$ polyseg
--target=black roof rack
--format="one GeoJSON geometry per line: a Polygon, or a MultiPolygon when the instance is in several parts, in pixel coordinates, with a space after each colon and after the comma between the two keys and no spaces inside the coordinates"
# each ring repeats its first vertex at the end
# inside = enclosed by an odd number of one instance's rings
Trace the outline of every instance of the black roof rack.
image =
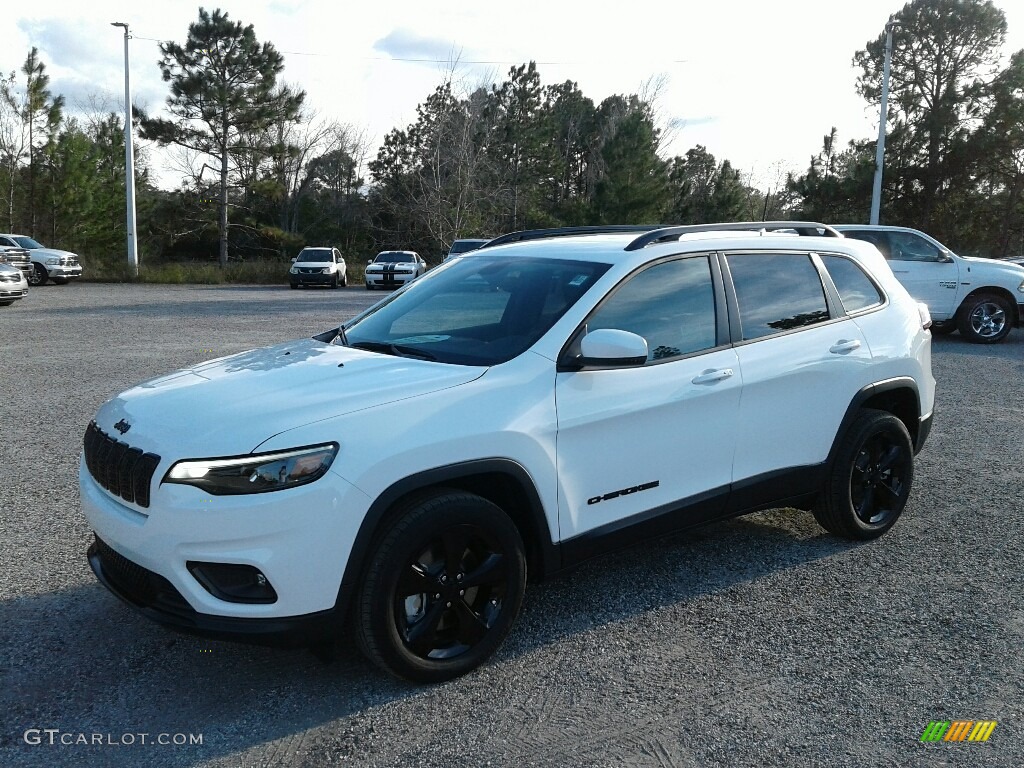
{"type": "Polygon", "coordinates": [[[732,222],[696,225],[674,226],[651,230],[633,240],[624,250],[629,251],[639,250],[651,244],[674,240],[685,234],[700,232],[723,231],[759,231],[792,230],[802,236],[844,237],[841,233],[829,226],[821,223],[802,221],[761,221],[757,222],[732,222]]]}
{"type": "Polygon", "coordinates": [[[577,226],[519,231],[505,234],[491,240],[481,247],[481,249],[504,244],[531,240],[570,236],[660,231],[670,229],[665,225],[657,224],[649,225],[607,225],[577,226]]]}

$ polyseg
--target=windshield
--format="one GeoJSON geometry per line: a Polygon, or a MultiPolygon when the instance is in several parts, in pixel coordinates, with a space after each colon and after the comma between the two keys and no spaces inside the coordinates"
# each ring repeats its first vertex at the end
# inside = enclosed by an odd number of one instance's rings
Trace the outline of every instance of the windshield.
{"type": "Polygon", "coordinates": [[[482,254],[472,259],[453,261],[450,266],[432,272],[356,318],[344,330],[345,339],[350,346],[386,353],[467,365],[493,365],[508,361],[533,345],[609,268],[609,264],[495,254],[482,254]]]}
{"type": "Polygon", "coordinates": [[[41,249],[46,247],[44,246],[28,236],[17,236],[13,238],[21,247],[28,249],[41,249]]]}
{"type": "Polygon", "coordinates": [[[415,257],[412,253],[400,252],[382,252],[375,257],[375,263],[410,263],[415,261],[415,257]]]}
{"type": "Polygon", "coordinates": [[[303,249],[300,253],[297,259],[298,262],[332,262],[332,251],[329,249],[303,249]]]}

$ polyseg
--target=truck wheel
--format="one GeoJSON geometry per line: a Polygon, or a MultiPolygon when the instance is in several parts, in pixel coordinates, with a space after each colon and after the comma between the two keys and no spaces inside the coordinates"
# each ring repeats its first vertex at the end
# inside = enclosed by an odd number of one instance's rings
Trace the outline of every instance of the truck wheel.
{"type": "Polygon", "coordinates": [[[905,507],[913,481],[914,462],[913,446],[908,432],[902,421],[890,413],[873,409],[864,409],[858,413],[846,434],[829,472],[825,487],[813,511],[816,520],[829,532],[848,539],[867,540],[879,537],[893,526],[905,507]]]}
{"type": "Polygon", "coordinates": [[[498,648],[512,626],[522,603],[526,580],[526,563],[521,536],[509,517],[496,505],[474,494],[453,490],[444,490],[409,500],[373,551],[356,599],[355,626],[357,643],[370,660],[391,674],[417,682],[441,682],[461,675],[480,665],[498,648]]]}
{"type": "Polygon", "coordinates": [[[993,294],[981,294],[967,298],[958,313],[958,327],[962,335],[969,341],[976,343],[995,343],[1003,340],[1011,330],[1013,309],[1003,297],[993,294]]]}
{"type": "Polygon", "coordinates": [[[48,279],[48,274],[45,268],[41,264],[34,263],[32,273],[31,271],[27,277],[27,282],[32,286],[40,286],[45,284],[48,279]]]}

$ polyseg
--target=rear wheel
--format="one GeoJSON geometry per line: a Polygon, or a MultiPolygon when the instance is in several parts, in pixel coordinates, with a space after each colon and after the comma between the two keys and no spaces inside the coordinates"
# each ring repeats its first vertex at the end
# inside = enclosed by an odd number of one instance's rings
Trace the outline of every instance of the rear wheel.
{"type": "Polygon", "coordinates": [[[48,274],[46,270],[41,264],[34,263],[32,272],[27,277],[27,282],[33,286],[40,286],[45,284],[48,279],[48,274]]]}
{"type": "Polygon", "coordinates": [[[405,505],[374,551],[356,599],[356,639],[366,655],[380,667],[397,676],[419,682],[439,682],[462,675],[484,662],[504,640],[520,609],[526,582],[526,562],[521,538],[513,522],[499,507],[476,495],[449,489],[413,499],[405,505]]]}
{"type": "Polygon", "coordinates": [[[848,431],[831,467],[824,491],[813,511],[815,518],[829,532],[850,539],[867,540],[879,537],[893,526],[905,507],[913,481],[913,446],[908,432],[902,421],[890,413],[872,409],[864,409],[858,413],[848,431]]]}
{"type": "Polygon", "coordinates": [[[968,340],[975,343],[995,343],[1003,340],[1011,329],[1013,308],[1005,298],[994,294],[980,294],[966,299],[960,310],[958,317],[958,327],[962,335],[968,340]]]}

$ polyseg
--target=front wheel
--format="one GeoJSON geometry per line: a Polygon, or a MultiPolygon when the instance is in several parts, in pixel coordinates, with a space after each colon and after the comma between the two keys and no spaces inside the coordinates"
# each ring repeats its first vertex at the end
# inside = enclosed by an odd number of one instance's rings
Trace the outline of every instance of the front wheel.
{"type": "Polygon", "coordinates": [[[521,607],[526,581],[526,564],[523,544],[517,528],[499,507],[476,495],[454,490],[444,490],[412,499],[402,508],[373,552],[357,597],[355,617],[357,642],[369,659],[389,673],[417,682],[438,682],[451,679],[478,667],[496,650],[509,631],[521,607]]]}
{"type": "Polygon", "coordinates": [[[890,413],[872,409],[864,409],[858,413],[847,432],[830,468],[825,488],[813,511],[815,518],[829,532],[848,539],[867,540],[879,537],[893,526],[905,507],[914,480],[913,447],[909,433],[902,421],[890,413]]]}
{"type": "Polygon", "coordinates": [[[958,325],[961,335],[973,343],[995,343],[1003,340],[1011,330],[1013,308],[1005,298],[994,294],[982,294],[968,298],[962,306],[958,316],[958,325]]]}
{"type": "Polygon", "coordinates": [[[48,274],[45,268],[41,265],[36,263],[37,264],[33,264],[33,269],[27,277],[27,282],[32,286],[40,286],[45,284],[48,279],[48,274]]]}

